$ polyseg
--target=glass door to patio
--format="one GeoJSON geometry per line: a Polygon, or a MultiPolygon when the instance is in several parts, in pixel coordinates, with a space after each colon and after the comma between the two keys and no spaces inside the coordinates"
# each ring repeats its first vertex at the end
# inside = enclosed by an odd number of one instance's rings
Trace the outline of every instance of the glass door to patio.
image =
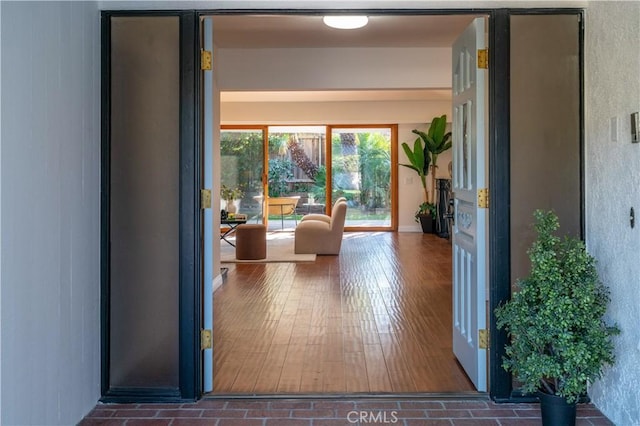
{"type": "Polygon", "coordinates": [[[248,221],[262,223],[263,219],[264,180],[263,176],[264,172],[266,127],[257,126],[245,128],[222,128],[220,137],[221,163],[221,205],[219,209],[245,215],[248,221]]]}
{"type": "Polygon", "coordinates": [[[246,215],[249,221],[266,222],[270,231],[293,230],[303,215],[313,213],[330,213],[334,201],[340,197],[346,197],[348,206],[345,226],[347,230],[395,230],[396,226],[397,132],[397,125],[342,126],[224,126],[221,131],[221,209],[231,210],[246,215]]]}
{"type": "Polygon", "coordinates": [[[331,203],[340,197],[346,197],[348,205],[345,229],[390,230],[397,228],[395,211],[397,192],[397,125],[387,126],[356,126],[346,127],[332,126],[329,130],[331,141],[330,170],[331,180],[331,203]]]}
{"type": "Polygon", "coordinates": [[[270,230],[293,230],[303,215],[310,213],[326,213],[326,126],[268,126],[268,169],[267,178],[269,198],[267,204],[270,230]]]}

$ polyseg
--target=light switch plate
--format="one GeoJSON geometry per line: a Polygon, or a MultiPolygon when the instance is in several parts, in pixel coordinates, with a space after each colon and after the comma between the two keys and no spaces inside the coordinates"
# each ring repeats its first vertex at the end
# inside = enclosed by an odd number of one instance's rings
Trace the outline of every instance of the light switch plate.
{"type": "Polygon", "coordinates": [[[613,143],[618,141],[618,117],[611,117],[610,122],[610,139],[613,143]]]}

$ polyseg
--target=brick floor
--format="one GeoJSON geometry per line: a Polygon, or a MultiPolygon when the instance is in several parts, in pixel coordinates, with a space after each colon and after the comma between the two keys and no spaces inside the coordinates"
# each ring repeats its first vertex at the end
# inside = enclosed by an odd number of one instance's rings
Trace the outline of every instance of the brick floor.
{"type": "MultiPolygon", "coordinates": [[[[108,426],[178,426],[182,425],[233,426],[340,426],[381,424],[411,426],[537,426],[541,424],[538,404],[496,404],[488,400],[417,400],[357,399],[353,400],[305,399],[242,400],[238,399],[205,399],[195,403],[173,404],[99,404],[80,422],[81,426],[97,425],[108,426]]],[[[580,404],[578,408],[577,426],[613,425],[592,404],[580,404]]]]}

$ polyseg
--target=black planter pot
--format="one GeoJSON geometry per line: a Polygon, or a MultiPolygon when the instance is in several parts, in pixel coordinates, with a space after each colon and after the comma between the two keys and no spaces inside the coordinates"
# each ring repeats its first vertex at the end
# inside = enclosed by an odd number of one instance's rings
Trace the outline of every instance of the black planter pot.
{"type": "Polygon", "coordinates": [[[417,215],[421,225],[423,233],[435,233],[436,229],[435,222],[435,218],[429,214],[424,214],[422,215],[417,215]]]}
{"type": "Polygon", "coordinates": [[[566,398],[541,392],[538,392],[538,396],[541,404],[541,414],[543,426],[574,426],[576,423],[576,403],[568,404],[566,398]]]}

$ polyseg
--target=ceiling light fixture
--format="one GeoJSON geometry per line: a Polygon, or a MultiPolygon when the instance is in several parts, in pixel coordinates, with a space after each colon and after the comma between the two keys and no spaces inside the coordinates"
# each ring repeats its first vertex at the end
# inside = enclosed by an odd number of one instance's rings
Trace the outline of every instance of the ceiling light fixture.
{"type": "Polygon", "coordinates": [[[340,29],[355,29],[363,27],[368,23],[368,16],[324,16],[323,20],[324,24],[330,27],[340,29]]]}

